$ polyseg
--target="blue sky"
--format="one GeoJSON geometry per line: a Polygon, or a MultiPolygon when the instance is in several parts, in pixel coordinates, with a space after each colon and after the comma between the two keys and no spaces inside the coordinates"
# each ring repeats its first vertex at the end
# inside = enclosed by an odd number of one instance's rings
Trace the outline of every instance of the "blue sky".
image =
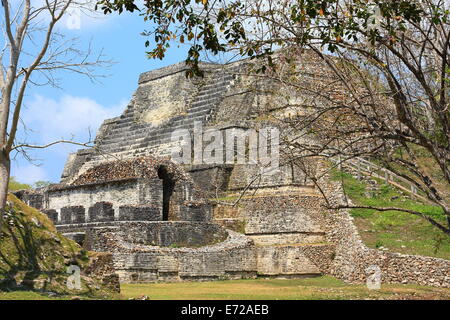
{"type": "MultiPolygon", "coordinates": [[[[94,19],[83,16],[79,29],[68,29],[65,21],[60,22],[60,30],[68,37],[78,37],[80,42],[80,48],[87,47],[90,41],[94,49],[101,50],[110,58],[117,62],[107,72],[109,76],[102,79],[100,84],[92,82],[87,78],[69,73],[63,73],[59,74],[61,90],[50,87],[32,87],[27,91],[22,118],[23,122],[28,130],[21,129],[20,137],[26,137],[27,142],[37,144],[44,144],[58,139],[74,137],[76,141],[87,141],[89,134],[89,129],[95,133],[98,127],[104,119],[119,115],[123,110],[137,87],[137,81],[140,73],[175,63],[185,59],[185,49],[173,47],[163,61],[148,59],[145,54],[144,37],[139,34],[145,29],[149,30],[151,26],[144,23],[143,18],[135,14],[122,14],[100,19],[94,19]]],[[[31,184],[37,181],[44,180],[58,182],[66,159],[68,154],[80,148],[72,145],[59,145],[43,150],[33,150],[29,151],[34,161],[30,162],[19,155],[12,161],[12,174],[18,181],[31,184]]]]}

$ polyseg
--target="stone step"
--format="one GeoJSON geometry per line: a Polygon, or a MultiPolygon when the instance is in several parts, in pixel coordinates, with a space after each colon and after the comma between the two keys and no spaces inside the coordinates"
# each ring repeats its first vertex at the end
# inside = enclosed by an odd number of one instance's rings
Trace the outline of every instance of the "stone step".
{"type": "Polygon", "coordinates": [[[195,99],[203,99],[207,97],[211,97],[215,96],[224,92],[226,88],[216,88],[218,89],[203,90],[198,93],[195,97],[195,99]]]}
{"type": "Polygon", "coordinates": [[[229,86],[229,81],[222,81],[218,82],[212,82],[214,83],[204,85],[201,89],[200,92],[204,92],[209,90],[213,91],[216,90],[225,89],[228,84],[229,86]]]}
{"type": "Polygon", "coordinates": [[[105,145],[101,146],[101,150],[107,152],[118,152],[123,149],[131,150],[134,145],[138,143],[146,141],[143,139],[145,138],[139,138],[141,139],[136,139],[135,142],[131,143],[127,141],[120,142],[114,143],[116,144],[105,145]]]}
{"type": "Polygon", "coordinates": [[[206,116],[212,113],[213,110],[211,109],[207,109],[209,110],[199,110],[195,112],[189,113],[189,116],[193,118],[196,118],[202,116],[206,116]]]}
{"type": "Polygon", "coordinates": [[[202,106],[204,107],[197,107],[190,109],[189,108],[188,115],[198,114],[197,113],[201,112],[208,113],[212,111],[216,108],[210,107],[206,107],[202,106]]]}
{"type": "Polygon", "coordinates": [[[101,144],[106,145],[113,144],[117,142],[126,141],[128,142],[134,139],[146,136],[150,136],[158,139],[158,135],[169,133],[170,134],[176,130],[183,129],[192,129],[195,121],[202,121],[210,114],[212,110],[200,110],[193,113],[188,114],[188,116],[180,117],[180,119],[172,122],[166,126],[161,127],[152,129],[150,126],[145,127],[142,129],[131,129],[130,131],[124,130],[119,130],[111,131],[110,134],[103,139],[101,144]]]}
{"type": "Polygon", "coordinates": [[[211,113],[222,95],[226,91],[229,81],[233,80],[234,76],[223,77],[217,77],[209,84],[202,87],[191,106],[186,115],[177,115],[158,128],[152,128],[150,124],[135,123],[134,108],[128,107],[117,122],[111,129],[101,143],[101,149],[105,151],[114,153],[137,148],[143,148],[171,141],[172,134],[175,130],[184,129],[191,130],[195,121],[199,121],[204,122],[211,113]]]}
{"type": "MultiPolygon", "coordinates": [[[[198,107],[192,108],[189,110],[187,115],[179,115],[175,116],[162,126],[165,127],[171,126],[172,127],[182,123],[186,123],[190,122],[195,118],[202,115],[202,111],[205,115],[210,112],[212,108],[212,104],[207,104],[209,105],[205,105],[198,107]]],[[[144,124],[134,123],[129,122],[127,123],[123,123],[115,125],[109,132],[108,136],[104,138],[106,139],[113,136],[117,135],[123,135],[128,131],[151,130],[151,125],[143,123],[144,124]]]]}
{"type": "Polygon", "coordinates": [[[124,128],[126,128],[133,127],[138,128],[146,126],[142,124],[137,122],[133,119],[130,120],[121,122],[116,124],[111,130],[111,132],[117,131],[124,128]]]}
{"type": "Polygon", "coordinates": [[[211,98],[202,100],[195,100],[195,101],[191,103],[191,108],[199,107],[204,106],[212,106],[216,104],[218,102],[219,98],[220,97],[213,97],[215,98],[211,98]]]}
{"type": "Polygon", "coordinates": [[[156,141],[154,142],[170,141],[172,135],[175,130],[186,129],[192,131],[193,127],[195,121],[203,121],[207,114],[201,112],[194,115],[188,120],[183,120],[176,123],[172,124],[172,126],[155,129],[154,130],[150,129],[128,133],[123,134],[114,136],[109,136],[102,141],[101,146],[110,146],[112,147],[123,144],[127,144],[128,145],[138,139],[144,139],[148,142],[156,141]]]}
{"type": "Polygon", "coordinates": [[[123,136],[129,133],[139,134],[147,131],[148,130],[148,126],[129,126],[131,127],[126,127],[122,128],[112,129],[109,133],[105,138],[113,138],[119,136],[123,136]]]}
{"type": "Polygon", "coordinates": [[[115,142],[117,143],[110,145],[106,145],[102,147],[108,147],[111,149],[127,147],[131,147],[136,144],[142,141],[144,141],[145,138],[137,138],[133,140],[133,143],[130,143],[130,141],[126,140],[118,142],[115,142]]]}
{"type": "Polygon", "coordinates": [[[138,131],[131,131],[133,132],[128,132],[123,134],[105,137],[105,139],[103,139],[101,144],[104,145],[112,144],[117,142],[124,141],[131,141],[134,139],[139,138],[146,135],[145,131],[136,132],[138,131]]]}
{"type": "Polygon", "coordinates": [[[118,129],[120,128],[127,127],[133,124],[137,124],[134,120],[134,118],[125,118],[117,121],[114,126],[113,129],[118,129]]]}

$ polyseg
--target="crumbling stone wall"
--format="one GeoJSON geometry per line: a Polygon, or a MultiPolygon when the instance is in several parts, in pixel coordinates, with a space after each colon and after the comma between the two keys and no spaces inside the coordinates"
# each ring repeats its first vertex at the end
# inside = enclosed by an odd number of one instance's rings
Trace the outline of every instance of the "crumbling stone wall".
{"type": "Polygon", "coordinates": [[[89,221],[93,221],[91,222],[97,221],[101,222],[106,221],[113,221],[114,219],[115,212],[113,208],[113,204],[109,202],[103,201],[99,201],[101,202],[96,202],[94,205],[89,208],[88,213],[89,217],[89,221]]]}
{"type": "Polygon", "coordinates": [[[111,221],[120,219],[120,207],[132,205],[150,205],[161,213],[162,199],[162,182],[158,179],[130,179],[132,180],[113,181],[108,183],[104,183],[76,186],[70,186],[48,190],[46,207],[57,212],[59,215],[58,223],[79,223],[83,221],[111,221]],[[72,211],[78,206],[77,212],[72,211]],[[82,212],[81,206],[85,213],[82,212]]]}
{"type": "Polygon", "coordinates": [[[299,247],[293,246],[280,249],[276,247],[254,247],[251,240],[240,234],[228,230],[228,238],[224,241],[213,245],[196,248],[183,248],[151,247],[147,245],[140,245],[134,244],[130,250],[130,239],[123,238],[123,234],[114,230],[107,230],[103,227],[92,230],[97,233],[96,238],[101,240],[95,242],[102,245],[94,249],[113,251],[115,268],[120,276],[122,282],[152,282],[156,281],[215,280],[254,278],[258,276],[290,276],[317,275],[331,263],[332,253],[332,247],[323,246],[318,251],[321,265],[316,266],[309,257],[314,256],[307,247],[299,247]]]}
{"type": "Polygon", "coordinates": [[[180,210],[178,218],[182,221],[198,221],[196,222],[205,221],[210,221],[212,218],[212,209],[211,205],[205,204],[197,204],[193,203],[195,204],[188,204],[180,206],[180,210]]]}
{"type": "Polygon", "coordinates": [[[23,201],[28,205],[40,210],[44,209],[45,201],[45,193],[46,188],[40,188],[42,189],[31,190],[27,189],[21,190],[19,190],[13,193],[17,196],[16,197],[23,201]]]}
{"type": "Polygon", "coordinates": [[[162,214],[160,206],[144,205],[126,205],[119,207],[119,221],[125,221],[129,220],[132,221],[162,221],[162,214]]]}
{"type": "Polygon", "coordinates": [[[324,212],[321,202],[321,197],[315,190],[311,188],[291,186],[284,189],[273,188],[258,190],[255,195],[253,191],[247,191],[235,207],[232,200],[228,206],[222,203],[215,208],[213,217],[214,221],[223,225],[230,226],[234,224],[243,226],[242,232],[251,238],[257,245],[276,245],[302,243],[321,243],[325,242],[324,212]]]}
{"type": "Polygon", "coordinates": [[[78,223],[84,223],[85,221],[85,208],[82,206],[67,206],[62,208],[61,209],[60,213],[61,217],[61,223],[65,224],[78,223]]]}
{"type": "Polygon", "coordinates": [[[108,287],[112,290],[116,292],[120,293],[120,284],[119,277],[116,273],[114,267],[112,254],[108,253],[97,253],[91,257],[89,265],[81,270],[83,275],[85,275],[96,278],[100,280],[102,284],[108,287]]]}
{"type": "Polygon", "coordinates": [[[246,234],[268,234],[291,233],[323,233],[323,227],[321,224],[321,209],[319,205],[320,199],[317,195],[311,196],[279,193],[281,194],[276,194],[245,199],[245,205],[247,217],[246,234]]]}
{"type": "MultiPolygon", "coordinates": [[[[375,266],[381,269],[381,283],[410,283],[422,285],[427,285],[443,287],[450,287],[450,261],[437,258],[415,255],[407,255],[398,253],[388,252],[368,248],[362,241],[348,209],[347,210],[330,211],[325,215],[326,239],[331,243],[335,244],[335,257],[329,269],[329,273],[345,281],[358,283],[365,282],[369,274],[368,267],[375,266]]],[[[322,179],[323,189],[332,205],[337,205],[345,203],[344,195],[341,184],[336,181],[332,181],[328,175],[324,175],[322,179]]]]}
{"type": "Polygon", "coordinates": [[[50,209],[43,209],[45,210],[40,210],[48,216],[51,221],[55,224],[58,222],[58,212],[56,210],[50,209]]]}
{"type": "MultiPolygon", "coordinates": [[[[321,265],[316,262],[317,257],[305,254],[309,249],[309,245],[298,246],[300,245],[290,245],[286,246],[262,246],[256,247],[257,260],[257,270],[260,275],[269,276],[297,277],[300,276],[313,276],[321,274],[326,266],[321,265]]],[[[326,246],[319,246],[323,249],[322,256],[326,257],[326,261],[325,265],[329,264],[332,259],[333,249],[326,246]]]]}
{"type": "MultiPolygon", "coordinates": [[[[241,235],[230,231],[226,232],[228,236],[225,241],[197,248],[181,247],[166,247],[152,246],[145,244],[139,244],[144,238],[133,238],[143,233],[127,232],[131,225],[127,223],[122,226],[91,228],[89,237],[95,239],[92,249],[98,251],[107,251],[113,253],[114,267],[122,282],[180,281],[185,280],[206,280],[256,277],[255,253],[252,247],[252,242],[241,235]]],[[[204,224],[173,222],[152,223],[144,223],[140,222],[132,224],[132,228],[141,229],[153,225],[159,227],[170,224],[175,228],[188,226],[192,227],[203,228],[206,233],[210,232],[214,235],[218,235],[217,226],[204,224]]],[[[173,236],[178,233],[172,231],[173,236]]]]}
{"type": "Polygon", "coordinates": [[[181,221],[172,221],[168,222],[136,222],[124,224],[120,223],[121,228],[117,232],[122,239],[130,243],[141,244],[146,244],[151,246],[166,247],[172,246],[175,247],[198,247],[205,246],[221,242],[227,238],[228,234],[225,230],[216,224],[181,221]]]}
{"type": "Polygon", "coordinates": [[[292,277],[319,275],[328,270],[333,258],[334,246],[325,244],[273,246],[255,246],[251,239],[242,234],[224,229],[215,224],[188,222],[141,222],[92,223],[60,226],[60,231],[69,235],[80,234],[84,229],[85,237],[85,247],[90,250],[112,252],[115,267],[123,282],[181,281],[190,280],[200,281],[207,280],[254,278],[258,276],[271,277],[277,276],[292,277]]]}

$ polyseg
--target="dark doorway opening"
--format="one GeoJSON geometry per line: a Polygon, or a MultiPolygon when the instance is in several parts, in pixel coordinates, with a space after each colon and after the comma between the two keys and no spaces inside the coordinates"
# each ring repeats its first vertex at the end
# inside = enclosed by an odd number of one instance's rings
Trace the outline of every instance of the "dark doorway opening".
{"type": "Polygon", "coordinates": [[[168,221],[169,219],[170,203],[171,197],[173,193],[175,185],[175,181],[173,180],[171,175],[168,171],[166,166],[160,166],[158,169],[158,177],[163,180],[163,221],[168,221]]]}

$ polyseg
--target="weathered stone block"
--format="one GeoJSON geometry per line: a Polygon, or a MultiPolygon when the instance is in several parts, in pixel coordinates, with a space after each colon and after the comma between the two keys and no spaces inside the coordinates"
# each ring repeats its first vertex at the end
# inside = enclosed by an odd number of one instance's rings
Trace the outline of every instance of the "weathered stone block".
{"type": "Polygon", "coordinates": [[[80,206],[75,206],[77,207],[72,207],[72,223],[84,223],[86,220],[86,216],[85,218],[86,212],[86,211],[84,207],[80,206]]]}
{"type": "Polygon", "coordinates": [[[212,207],[209,205],[204,205],[206,204],[197,206],[189,205],[181,205],[180,207],[179,220],[184,221],[210,221],[212,217],[212,207]]]}
{"type": "Polygon", "coordinates": [[[81,246],[83,246],[86,236],[87,235],[83,232],[74,232],[72,233],[64,233],[63,235],[67,238],[68,238],[74,241],[81,246]]]}
{"type": "Polygon", "coordinates": [[[94,206],[90,207],[88,211],[89,217],[89,221],[93,222],[94,221],[104,222],[107,221],[113,221],[114,219],[114,213],[113,204],[109,202],[97,202],[94,206]]]}
{"type": "Polygon", "coordinates": [[[69,206],[61,208],[61,224],[65,224],[78,223],[84,222],[85,208],[82,206],[69,206]]]}
{"type": "Polygon", "coordinates": [[[119,220],[124,221],[162,221],[162,213],[160,207],[145,206],[120,206],[119,209],[119,220]]]}
{"type": "Polygon", "coordinates": [[[55,224],[58,222],[58,214],[56,210],[50,209],[48,210],[42,210],[42,212],[46,214],[49,219],[55,224]]]}
{"type": "Polygon", "coordinates": [[[39,210],[43,208],[44,200],[44,195],[41,191],[37,190],[19,190],[12,193],[28,205],[35,208],[39,210]]]}

